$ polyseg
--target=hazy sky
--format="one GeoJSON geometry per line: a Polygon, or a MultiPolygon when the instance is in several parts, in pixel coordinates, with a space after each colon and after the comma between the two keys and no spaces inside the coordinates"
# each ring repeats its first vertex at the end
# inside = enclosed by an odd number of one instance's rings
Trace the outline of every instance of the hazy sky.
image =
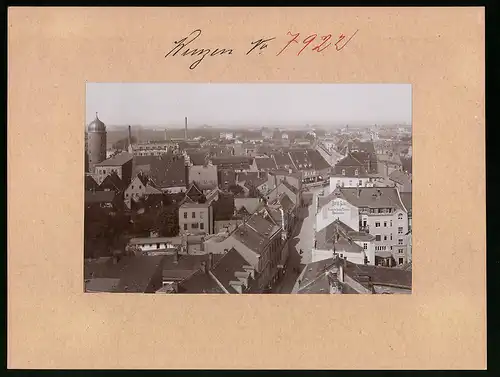
{"type": "Polygon", "coordinates": [[[100,119],[107,125],[140,125],[183,126],[186,115],[189,125],[232,126],[245,125],[266,126],[328,125],[363,124],[411,124],[411,84],[245,84],[127,83],[88,83],[86,90],[86,124],[91,123],[97,111],[100,119]]]}

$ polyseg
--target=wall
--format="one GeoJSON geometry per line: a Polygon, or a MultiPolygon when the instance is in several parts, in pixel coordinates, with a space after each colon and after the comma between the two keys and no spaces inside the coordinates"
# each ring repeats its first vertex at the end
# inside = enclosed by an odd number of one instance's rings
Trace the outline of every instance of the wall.
{"type": "Polygon", "coordinates": [[[124,195],[125,203],[130,210],[131,199],[133,198],[136,200],[140,198],[145,194],[146,188],[139,178],[136,177],[132,182],[127,188],[125,191],[124,195]]]}
{"type": "Polygon", "coordinates": [[[375,265],[375,244],[372,242],[358,241],[354,241],[356,244],[363,248],[364,251],[368,260],[368,264],[371,265],[375,265]],[[366,250],[365,247],[364,247],[366,244],[366,250]]]}
{"type": "Polygon", "coordinates": [[[231,231],[236,228],[236,226],[242,223],[242,221],[240,220],[222,220],[218,221],[214,221],[214,232],[212,232],[216,234],[218,233],[225,230],[225,228],[229,228],[230,232],[231,231]]]}
{"type": "Polygon", "coordinates": [[[99,166],[95,167],[95,172],[97,179],[98,180],[96,180],[98,184],[101,184],[106,177],[108,175],[114,172],[116,172],[119,178],[122,179],[122,167],[120,166],[99,166]]]}
{"type": "Polygon", "coordinates": [[[106,132],[89,132],[87,141],[88,145],[89,161],[89,168],[92,173],[95,164],[102,162],[106,159],[106,132]]]}
{"type": "Polygon", "coordinates": [[[334,177],[330,177],[330,182],[329,186],[330,188],[330,192],[333,192],[338,185],[342,187],[359,187],[357,186],[366,187],[372,187],[373,185],[370,178],[366,177],[358,177],[336,176],[334,177]]]}
{"type": "Polygon", "coordinates": [[[218,183],[217,168],[218,167],[210,165],[206,166],[199,165],[189,166],[189,183],[194,182],[203,188],[209,187],[213,188],[217,187],[218,183]]]}
{"type": "Polygon", "coordinates": [[[337,219],[357,231],[359,230],[359,209],[342,198],[336,198],[323,207],[318,209],[316,216],[316,227],[315,231],[317,232],[332,223],[337,219]]]}
{"type": "Polygon", "coordinates": [[[210,225],[210,214],[209,207],[191,207],[182,205],[179,209],[179,221],[180,233],[183,234],[189,233],[193,234],[197,234],[210,233],[211,228],[210,225]],[[198,226],[193,229],[193,225],[198,226]],[[194,218],[192,215],[194,212],[194,218]]]}

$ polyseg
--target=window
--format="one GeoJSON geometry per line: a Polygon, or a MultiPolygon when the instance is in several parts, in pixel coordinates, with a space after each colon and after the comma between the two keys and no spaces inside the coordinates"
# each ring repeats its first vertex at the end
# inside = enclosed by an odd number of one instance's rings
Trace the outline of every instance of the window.
{"type": "Polygon", "coordinates": [[[200,219],[203,219],[204,217],[204,213],[202,212],[200,212],[200,219]]]}
{"type": "Polygon", "coordinates": [[[352,186],[352,180],[349,180],[349,186],[352,186]]]}
{"type": "Polygon", "coordinates": [[[390,236],[390,240],[393,240],[393,237],[391,232],[390,236]]]}
{"type": "Polygon", "coordinates": [[[139,185],[139,189],[142,189],[142,187],[143,186],[139,185]]]}
{"type": "Polygon", "coordinates": [[[363,245],[363,249],[366,250],[367,250],[368,246],[367,243],[364,243],[363,245]]]}
{"type": "Polygon", "coordinates": [[[184,230],[187,230],[188,229],[188,225],[186,224],[184,224],[184,230]]]}
{"type": "Polygon", "coordinates": [[[198,223],[195,223],[191,224],[192,229],[198,229],[199,224],[198,223]]]}
{"type": "Polygon", "coordinates": [[[399,235],[403,234],[403,227],[398,227],[398,234],[401,234],[399,235]]]}
{"type": "Polygon", "coordinates": [[[194,212],[192,212],[192,218],[195,218],[196,217],[196,213],[194,212]]]}
{"type": "Polygon", "coordinates": [[[187,212],[184,212],[184,218],[187,219],[187,212]]]}
{"type": "Polygon", "coordinates": [[[362,186],[362,180],[359,180],[359,186],[362,186]]]}
{"type": "Polygon", "coordinates": [[[376,228],[380,227],[380,222],[376,222],[375,225],[375,227],[378,227],[376,228]]]}
{"type": "Polygon", "coordinates": [[[383,213],[383,210],[380,208],[378,208],[378,213],[383,213]]]}
{"type": "Polygon", "coordinates": [[[398,245],[403,245],[403,239],[398,239],[398,245]]]}
{"type": "Polygon", "coordinates": [[[199,226],[200,229],[203,230],[204,230],[204,223],[200,223],[199,226]]]}
{"type": "Polygon", "coordinates": [[[359,172],[357,168],[355,171],[355,176],[358,176],[359,172]]]}
{"type": "Polygon", "coordinates": [[[129,196],[128,192],[126,195],[127,199],[129,196]]]}
{"type": "Polygon", "coordinates": [[[403,218],[403,214],[399,213],[401,214],[398,214],[398,220],[402,220],[403,218]]]}
{"type": "Polygon", "coordinates": [[[375,238],[376,241],[381,241],[381,236],[380,235],[376,235],[375,238]]]}
{"type": "Polygon", "coordinates": [[[346,173],[345,169],[342,169],[342,174],[344,177],[346,173]]]}
{"type": "Polygon", "coordinates": [[[132,185],[131,187],[132,191],[134,189],[134,185],[132,185]]]}
{"type": "Polygon", "coordinates": [[[403,264],[404,263],[404,259],[403,258],[399,258],[399,264],[403,264]]]}
{"type": "Polygon", "coordinates": [[[387,222],[384,222],[384,227],[387,227],[387,222]]]}
{"type": "Polygon", "coordinates": [[[402,249],[398,249],[398,253],[401,254],[405,253],[404,252],[404,250],[402,249]]]}
{"type": "Polygon", "coordinates": [[[386,242],[387,238],[387,235],[384,235],[384,239],[386,242]]]}
{"type": "Polygon", "coordinates": [[[394,226],[393,225],[392,220],[390,220],[390,227],[394,226]]]}

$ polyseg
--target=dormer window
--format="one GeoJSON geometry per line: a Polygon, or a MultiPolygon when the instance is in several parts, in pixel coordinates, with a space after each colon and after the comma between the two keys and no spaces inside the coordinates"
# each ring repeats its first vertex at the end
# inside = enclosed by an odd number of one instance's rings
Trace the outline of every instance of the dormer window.
{"type": "Polygon", "coordinates": [[[359,174],[359,172],[357,168],[355,171],[355,176],[358,176],[359,174]]]}
{"type": "Polygon", "coordinates": [[[345,169],[342,169],[342,175],[345,176],[346,174],[346,173],[345,169]]]}

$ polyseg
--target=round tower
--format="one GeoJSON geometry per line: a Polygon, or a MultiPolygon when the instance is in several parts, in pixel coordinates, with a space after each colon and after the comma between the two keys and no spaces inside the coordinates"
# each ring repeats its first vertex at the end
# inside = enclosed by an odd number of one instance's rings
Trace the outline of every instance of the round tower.
{"type": "Polygon", "coordinates": [[[97,112],[95,120],[90,123],[88,127],[88,149],[89,169],[93,173],[95,165],[105,160],[106,158],[106,127],[104,123],[98,118],[97,112]]]}

